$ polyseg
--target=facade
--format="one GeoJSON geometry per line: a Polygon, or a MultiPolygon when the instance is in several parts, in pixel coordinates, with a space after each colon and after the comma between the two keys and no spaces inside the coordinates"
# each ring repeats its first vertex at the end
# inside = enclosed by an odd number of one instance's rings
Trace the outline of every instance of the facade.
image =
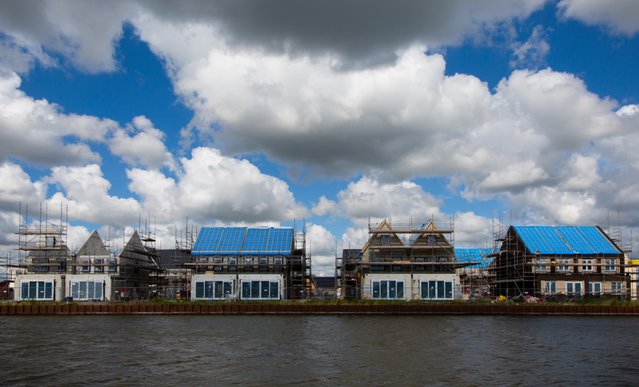
{"type": "Polygon", "coordinates": [[[462,295],[462,299],[470,300],[487,297],[491,297],[491,286],[493,278],[488,268],[493,261],[492,254],[495,250],[491,248],[455,248],[455,252],[456,262],[461,263],[467,263],[470,265],[457,270],[460,280],[462,295]]]}
{"type": "Polygon", "coordinates": [[[191,279],[191,300],[274,300],[307,298],[310,294],[311,276],[310,260],[306,255],[304,234],[296,234],[292,228],[260,227],[203,227],[200,231],[191,251],[192,262],[185,264],[194,269],[191,279]]]}
{"type": "Polygon", "coordinates": [[[550,300],[567,300],[589,298],[597,299],[606,298],[627,299],[629,290],[629,281],[625,271],[625,257],[623,252],[611,238],[598,226],[511,226],[501,242],[501,248],[493,254],[494,260],[489,269],[494,276],[494,295],[512,298],[528,296],[535,296],[550,300]]]}
{"type": "Polygon", "coordinates": [[[153,254],[143,244],[136,231],[118,257],[108,251],[98,232],[94,231],[85,243],[75,255],[70,255],[62,237],[50,238],[48,233],[39,234],[35,231],[28,234],[29,240],[44,241],[44,243],[22,244],[23,249],[29,252],[26,261],[26,273],[16,274],[14,288],[14,300],[19,301],[61,301],[65,300],[82,301],[110,301],[140,299],[146,299],[150,296],[151,273],[157,271],[157,264],[152,260],[153,254]]]}
{"type": "Polygon", "coordinates": [[[418,227],[410,225],[392,225],[387,219],[380,223],[369,227],[369,239],[359,253],[349,251],[343,253],[343,257],[350,257],[355,270],[344,270],[345,264],[338,262],[337,272],[342,281],[337,284],[343,287],[338,289],[344,299],[347,294],[358,295],[360,299],[385,300],[406,300],[450,301],[461,297],[461,288],[456,269],[468,265],[456,262],[453,245],[449,239],[453,234],[453,228],[438,228],[432,220],[418,227]],[[350,278],[355,278],[355,284],[345,287],[350,278]]]}

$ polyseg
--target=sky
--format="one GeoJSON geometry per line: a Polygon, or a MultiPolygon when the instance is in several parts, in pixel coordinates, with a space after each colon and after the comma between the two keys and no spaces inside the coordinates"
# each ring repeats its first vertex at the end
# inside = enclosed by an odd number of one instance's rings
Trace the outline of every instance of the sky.
{"type": "Polygon", "coordinates": [[[383,218],[418,224],[431,218],[444,225],[454,220],[456,247],[492,247],[494,231],[512,224],[600,225],[638,252],[639,226],[639,111],[639,1],[625,0],[504,1],[500,0],[429,2],[415,0],[233,1],[24,1],[0,3],[0,254],[16,255],[18,224],[28,204],[31,217],[21,221],[37,221],[41,207],[53,220],[68,208],[70,249],[78,249],[95,228],[116,249],[136,228],[148,229],[157,235],[157,248],[173,248],[188,227],[215,225],[293,226],[305,232],[315,275],[333,275],[335,255],[343,248],[362,246],[368,237],[368,224],[383,218]]]}

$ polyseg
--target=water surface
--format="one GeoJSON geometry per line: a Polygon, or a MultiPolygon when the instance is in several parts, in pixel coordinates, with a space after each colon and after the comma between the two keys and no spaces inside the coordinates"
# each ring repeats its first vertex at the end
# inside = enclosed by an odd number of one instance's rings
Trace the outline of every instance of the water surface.
{"type": "Polygon", "coordinates": [[[272,385],[277,384],[332,385],[639,385],[639,363],[636,359],[639,341],[635,333],[639,319],[631,317],[397,316],[8,316],[0,318],[0,385],[68,384],[147,385],[272,385]]]}

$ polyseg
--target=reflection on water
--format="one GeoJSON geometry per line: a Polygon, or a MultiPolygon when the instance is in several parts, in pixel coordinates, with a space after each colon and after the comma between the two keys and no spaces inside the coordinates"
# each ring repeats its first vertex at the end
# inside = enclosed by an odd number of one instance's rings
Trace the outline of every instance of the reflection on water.
{"type": "Polygon", "coordinates": [[[629,317],[388,316],[7,316],[0,319],[0,385],[45,383],[63,385],[74,383],[126,385],[156,385],[237,384],[241,385],[284,384],[391,385],[492,385],[498,384],[627,385],[639,383],[639,365],[635,359],[639,341],[633,333],[639,320],[629,317]]]}

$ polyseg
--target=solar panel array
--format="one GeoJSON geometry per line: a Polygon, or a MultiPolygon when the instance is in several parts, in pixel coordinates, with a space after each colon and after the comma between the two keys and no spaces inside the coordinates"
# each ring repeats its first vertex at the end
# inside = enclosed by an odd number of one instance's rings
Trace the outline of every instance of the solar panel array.
{"type": "Polygon", "coordinates": [[[293,229],[289,228],[245,227],[203,227],[200,231],[196,241],[192,249],[192,255],[246,255],[269,256],[281,255],[286,256],[290,256],[293,246],[293,229]]]}
{"type": "Polygon", "coordinates": [[[606,254],[621,254],[617,247],[595,226],[514,226],[515,230],[531,254],[532,253],[538,253],[544,255],[575,255],[579,254],[583,255],[606,254]]]}

